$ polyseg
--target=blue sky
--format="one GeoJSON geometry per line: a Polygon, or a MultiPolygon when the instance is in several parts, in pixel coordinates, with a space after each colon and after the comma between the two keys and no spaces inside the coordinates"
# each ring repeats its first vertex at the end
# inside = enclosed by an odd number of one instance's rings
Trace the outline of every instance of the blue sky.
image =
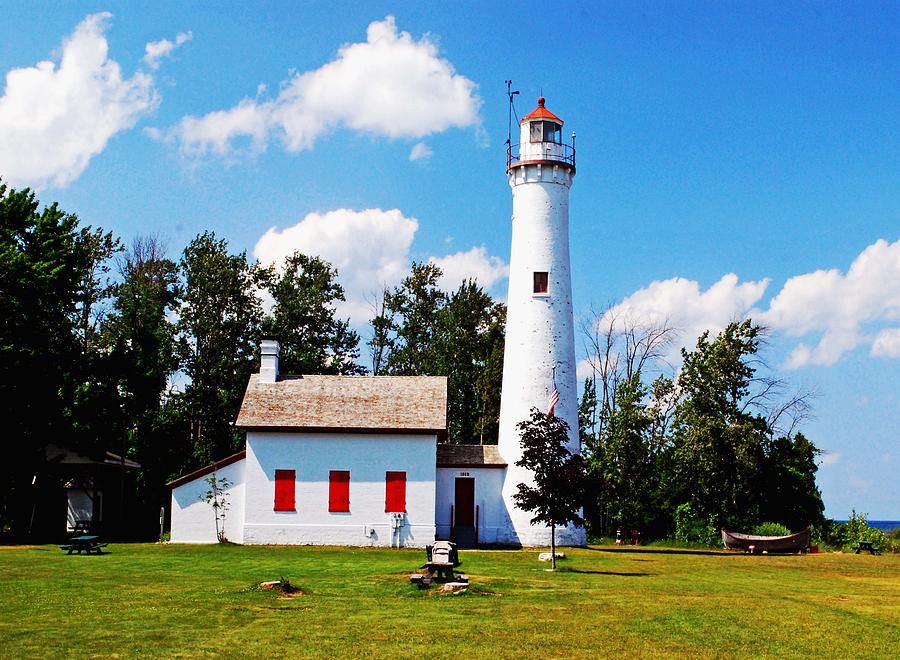
{"type": "Polygon", "coordinates": [[[749,314],[773,328],[767,358],[791,382],[816,390],[815,417],[802,428],[824,450],[819,479],[829,515],[843,519],[853,506],[875,518],[900,518],[897,375],[900,361],[900,11],[898,3],[560,3],[541,7],[510,3],[160,3],[78,2],[6,6],[0,32],[0,176],[17,186],[30,185],[88,223],[111,229],[126,240],[152,231],[165,237],[174,256],[200,231],[208,228],[266,262],[298,247],[336,262],[350,299],[342,311],[364,324],[368,295],[382,283],[394,284],[412,260],[436,259],[453,281],[474,274],[497,296],[505,296],[511,203],[504,171],[507,112],[504,79],[513,79],[519,116],[531,111],[539,94],[578,136],[578,173],[571,195],[572,268],[576,315],[610,304],[627,313],[669,316],[691,344],[700,330],[749,314]]]}

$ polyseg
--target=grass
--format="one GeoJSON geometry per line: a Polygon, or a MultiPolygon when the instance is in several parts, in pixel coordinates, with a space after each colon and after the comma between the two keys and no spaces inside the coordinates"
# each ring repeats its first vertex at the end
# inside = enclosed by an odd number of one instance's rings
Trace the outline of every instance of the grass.
{"type": "Polygon", "coordinates": [[[67,556],[54,546],[0,548],[0,657],[274,657],[291,656],[490,657],[590,657],[623,654],[643,656],[771,656],[896,657],[900,654],[900,556],[836,554],[797,556],[753,556],[656,548],[609,548],[566,549],[569,556],[554,574],[537,561],[537,551],[461,551],[463,568],[480,594],[442,596],[410,586],[406,576],[425,559],[422,550],[230,546],[112,545],[104,556],[67,556]],[[305,594],[287,599],[255,585],[284,576],[305,594]]]}

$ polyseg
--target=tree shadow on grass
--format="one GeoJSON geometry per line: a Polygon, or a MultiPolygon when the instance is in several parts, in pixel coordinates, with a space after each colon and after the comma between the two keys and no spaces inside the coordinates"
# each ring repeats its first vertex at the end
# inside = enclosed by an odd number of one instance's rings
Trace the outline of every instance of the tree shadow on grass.
{"type": "Polygon", "coordinates": [[[612,553],[660,554],[684,555],[723,556],[733,556],[733,553],[729,553],[722,551],[697,549],[653,548],[634,546],[628,546],[619,548],[606,548],[590,547],[584,548],[590,551],[612,553]]]}
{"type": "Polygon", "coordinates": [[[566,568],[565,571],[568,572],[582,574],[605,575],[613,576],[634,577],[648,577],[657,575],[653,573],[635,572],[623,572],[613,571],[591,570],[587,570],[570,568],[566,568]]]}

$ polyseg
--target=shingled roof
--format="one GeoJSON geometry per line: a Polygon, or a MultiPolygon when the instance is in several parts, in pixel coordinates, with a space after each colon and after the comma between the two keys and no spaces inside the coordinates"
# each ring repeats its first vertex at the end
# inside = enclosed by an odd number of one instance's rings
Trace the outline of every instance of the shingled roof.
{"type": "Polygon", "coordinates": [[[461,445],[439,444],[437,448],[437,467],[452,468],[474,468],[478,467],[487,468],[507,468],[507,463],[501,455],[496,445],[461,445]]]}
{"type": "Polygon", "coordinates": [[[319,375],[289,376],[272,383],[259,382],[259,374],[253,374],[250,378],[236,423],[238,427],[248,430],[332,431],[406,433],[435,433],[441,438],[446,438],[447,377],[405,376],[323,376],[319,375]]]}

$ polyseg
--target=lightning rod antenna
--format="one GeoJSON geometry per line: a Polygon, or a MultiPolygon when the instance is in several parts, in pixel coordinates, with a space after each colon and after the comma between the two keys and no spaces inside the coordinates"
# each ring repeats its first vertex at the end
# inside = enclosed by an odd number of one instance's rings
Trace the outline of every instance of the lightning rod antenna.
{"type": "Polygon", "coordinates": [[[509,103],[508,110],[508,132],[506,144],[507,146],[508,165],[512,156],[511,147],[511,128],[514,100],[514,96],[521,93],[517,90],[511,90],[512,80],[505,80],[507,88],[507,94],[509,103]]]}

